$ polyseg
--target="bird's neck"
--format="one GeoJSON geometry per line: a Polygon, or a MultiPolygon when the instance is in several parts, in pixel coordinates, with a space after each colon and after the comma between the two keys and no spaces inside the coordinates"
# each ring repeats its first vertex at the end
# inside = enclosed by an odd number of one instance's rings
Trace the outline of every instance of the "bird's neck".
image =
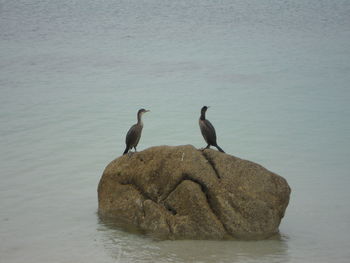
{"type": "Polygon", "coordinates": [[[139,124],[139,125],[143,126],[142,117],[140,113],[137,117],[137,124],[139,124]]]}
{"type": "Polygon", "coordinates": [[[205,120],[205,113],[202,112],[200,118],[200,120],[205,120]]]}

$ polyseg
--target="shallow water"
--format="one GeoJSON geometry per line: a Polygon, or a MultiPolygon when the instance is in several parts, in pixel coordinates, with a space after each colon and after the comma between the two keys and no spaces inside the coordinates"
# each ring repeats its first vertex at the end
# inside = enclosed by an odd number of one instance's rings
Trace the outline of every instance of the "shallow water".
{"type": "Polygon", "coordinates": [[[160,1],[67,1],[54,2],[1,0],[0,5],[0,208],[0,262],[284,262],[348,262],[350,242],[349,171],[350,141],[350,61],[350,1],[160,1]],[[157,145],[193,144],[197,148],[205,146],[198,127],[199,112],[202,105],[210,105],[207,116],[216,127],[219,144],[227,153],[257,162],[286,178],[292,189],[291,200],[280,228],[281,238],[262,241],[156,241],[106,226],[97,218],[97,185],[105,166],[124,151],[124,135],[136,119],[136,111],[142,107],[152,110],[144,118],[145,126],[138,150],[157,145]]]}

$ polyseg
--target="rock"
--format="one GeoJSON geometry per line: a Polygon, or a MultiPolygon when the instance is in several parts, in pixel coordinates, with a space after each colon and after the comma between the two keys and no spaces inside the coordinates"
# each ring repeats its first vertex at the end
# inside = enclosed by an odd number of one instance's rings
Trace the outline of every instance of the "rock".
{"type": "Polygon", "coordinates": [[[230,237],[245,239],[260,239],[267,238],[278,232],[278,227],[287,207],[291,190],[285,179],[255,163],[210,149],[202,151],[196,149],[190,145],[173,147],[169,146],[162,146],[154,147],[129,155],[124,155],[111,162],[106,168],[98,186],[99,215],[124,226],[133,226],[145,233],[164,239],[225,239],[230,237]]]}

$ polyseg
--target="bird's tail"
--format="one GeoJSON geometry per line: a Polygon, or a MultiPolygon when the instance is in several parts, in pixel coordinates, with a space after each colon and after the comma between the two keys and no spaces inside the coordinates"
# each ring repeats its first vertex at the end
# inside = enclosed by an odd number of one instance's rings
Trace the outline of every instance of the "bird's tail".
{"type": "Polygon", "coordinates": [[[217,145],[214,146],[221,152],[225,153],[223,149],[222,149],[217,145]]]}
{"type": "Polygon", "coordinates": [[[123,151],[123,155],[127,154],[129,149],[129,147],[127,145],[126,148],[124,152],[123,151]]]}

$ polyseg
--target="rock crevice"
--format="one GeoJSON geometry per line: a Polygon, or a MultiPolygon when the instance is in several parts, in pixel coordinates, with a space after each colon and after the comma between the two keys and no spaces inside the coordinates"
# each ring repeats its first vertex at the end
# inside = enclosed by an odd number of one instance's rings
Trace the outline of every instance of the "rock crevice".
{"type": "Polygon", "coordinates": [[[204,150],[202,153],[204,158],[206,159],[209,164],[212,168],[215,173],[215,174],[219,180],[220,179],[221,179],[220,175],[215,166],[215,164],[206,153],[204,150]]]}

